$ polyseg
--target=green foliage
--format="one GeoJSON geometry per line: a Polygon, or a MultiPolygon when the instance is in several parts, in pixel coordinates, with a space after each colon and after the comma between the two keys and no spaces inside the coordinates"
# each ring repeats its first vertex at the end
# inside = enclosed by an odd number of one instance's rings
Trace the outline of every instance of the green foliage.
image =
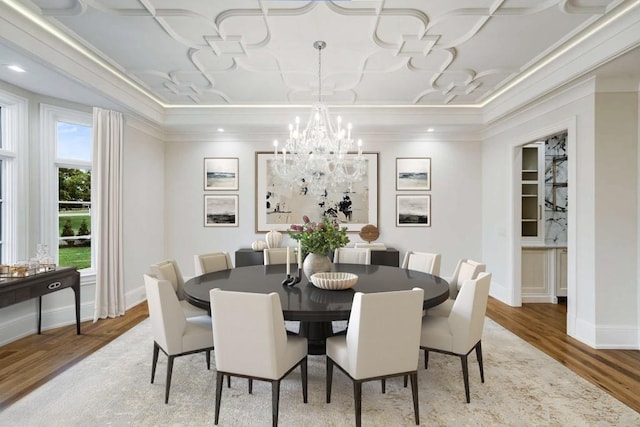
{"type": "Polygon", "coordinates": [[[75,236],[75,233],[73,229],[71,220],[70,219],[66,219],[63,228],[61,232],[61,236],[64,237],[75,236]]]}
{"type": "Polygon", "coordinates": [[[89,230],[87,222],[85,218],[83,218],[80,224],[77,234],[77,236],[89,236],[90,234],[90,230],[89,230]]]}
{"type": "Polygon", "coordinates": [[[91,267],[91,247],[77,247],[60,247],[58,254],[59,259],[58,264],[60,266],[73,266],[79,269],[83,269],[91,267]]]}
{"type": "Polygon", "coordinates": [[[80,169],[70,168],[59,168],[59,201],[91,201],[91,171],[85,171],[80,169]]]}
{"type": "Polygon", "coordinates": [[[59,213],[59,235],[62,236],[62,231],[67,221],[71,221],[71,226],[73,230],[77,230],[80,228],[82,221],[86,221],[88,225],[90,222],[90,216],[88,213],[85,215],[78,215],[66,216],[64,210],[59,213]]]}
{"type": "Polygon", "coordinates": [[[346,234],[347,227],[340,228],[338,224],[329,220],[328,218],[324,217],[321,223],[312,223],[306,215],[303,217],[304,225],[292,225],[289,235],[292,239],[297,240],[301,242],[301,250],[305,253],[328,254],[338,248],[343,247],[350,242],[346,234]]]}

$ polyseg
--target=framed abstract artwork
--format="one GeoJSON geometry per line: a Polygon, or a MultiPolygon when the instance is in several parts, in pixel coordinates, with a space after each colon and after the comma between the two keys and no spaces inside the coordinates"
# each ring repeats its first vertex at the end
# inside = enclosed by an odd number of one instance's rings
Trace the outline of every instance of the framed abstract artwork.
{"type": "Polygon", "coordinates": [[[407,190],[412,191],[427,190],[431,190],[431,158],[396,158],[396,190],[407,190]]]}
{"type": "Polygon", "coordinates": [[[238,190],[238,158],[204,158],[204,190],[238,190]]]}
{"type": "Polygon", "coordinates": [[[255,196],[256,200],[256,232],[267,232],[271,230],[287,231],[292,224],[301,224],[303,215],[307,215],[311,221],[318,222],[324,215],[332,218],[351,232],[358,232],[364,225],[371,224],[377,226],[378,212],[378,153],[362,153],[366,164],[364,175],[361,180],[343,188],[333,191],[329,190],[320,196],[315,196],[307,192],[303,182],[284,182],[281,178],[274,174],[272,165],[273,157],[273,152],[256,152],[255,196]]]}
{"type": "Polygon", "coordinates": [[[396,227],[427,227],[431,226],[431,195],[397,195],[396,212],[396,227]]]}
{"type": "Polygon", "coordinates": [[[210,227],[238,226],[238,195],[204,195],[204,227],[210,227]]]}

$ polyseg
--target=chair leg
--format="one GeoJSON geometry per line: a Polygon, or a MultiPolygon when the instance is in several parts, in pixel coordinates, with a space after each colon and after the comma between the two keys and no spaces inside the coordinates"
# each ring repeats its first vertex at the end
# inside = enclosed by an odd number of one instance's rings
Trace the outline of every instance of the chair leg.
{"type": "Polygon", "coordinates": [[[218,424],[220,408],[221,399],[221,395],[224,381],[224,375],[218,371],[216,374],[216,385],[215,408],[215,419],[214,424],[216,425],[218,424]]]}
{"type": "Polygon", "coordinates": [[[227,375],[227,385],[229,389],[231,386],[231,376],[229,375],[227,375]]]}
{"type": "Polygon", "coordinates": [[[428,369],[429,354],[429,350],[426,348],[424,348],[424,363],[425,369],[428,369]]]}
{"type": "Polygon", "coordinates": [[[386,379],[382,378],[384,379],[381,379],[381,390],[384,395],[386,392],[386,379]]]}
{"type": "Polygon", "coordinates": [[[205,354],[207,367],[207,370],[210,370],[211,352],[210,350],[207,350],[205,354]]]}
{"type": "MultiPolygon", "coordinates": [[[[416,425],[420,425],[419,416],[419,408],[418,391],[417,376],[417,372],[410,374],[411,385],[413,400],[414,408],[414,412],[416,425]]],[[[406,375],[405,378],[406,380],[406,375]]]]}
{"type": "Polygon", "coordinates": [[[465,386],[465,394],[467,403],[470,403],[469,381],[468,372],[468,364],[467,355],[460,355],[462,367],[464,384],[465,386]]]}
{"type": "Polygon", "coordinates": [[[333,361],[328,357],[326,357],[326,403],[330,403],[331,401],[332,378],[333,366],[333,361]]]}
{"type": "Polygon", "coordinates": [[[307,388],[308,384],[307,358],[305,355],[305,357],[301,363],[300,367],[301,367],[302,393],[303,391],[303,402],[306,403],[308,402],[308,392],[307,394],[308,386],[307,388]]]}
{"type": "Polygon", "coordinates": [[[166,377],[165,398],[165,404],[169,403],[168,402],[169,393],[171,381],[172,372],[173,366],[174,356],[168,356],[168,360],[166,377]]]}
{"type": "Polygon", "coordinates": [[[249,394],[252,394],[253,379],[249,378],[248,381],[248,390],[249,394]]]}
{"type": "Polygon", "coordinates": [[[354,380],[354,405],[355,413],[356,427],[361,427],[361,413],[362,391],[362,382],[354,380]]]}
{"type": "Polygon", "coordinates": [[[481,380],[482,383],[484,383],[484,379],[483,360],[481,344],[480,340],[476,345],[475,349],[476,353],[477,360],[479,365],[481,380]]]}
{"type": "Polygon", "coordinates": [[[158,344],[154,341],[153,357],[152,364],[151,379],[151,383],[153,384],[155,375],[158,358],[159,352],[159,348],[158,344]]]}
{"type": "Polygon", "coordinates": [[[272,382],[272,426],[277,427],[278,423],[279,398],[280,383],[279,379],[272,382]]]}
{"type": "Polygon", "coordinates": [[[403,386],[406,388],[408,384],[408,377],[406,374],[404,377],[404,382],[403,386]]]}

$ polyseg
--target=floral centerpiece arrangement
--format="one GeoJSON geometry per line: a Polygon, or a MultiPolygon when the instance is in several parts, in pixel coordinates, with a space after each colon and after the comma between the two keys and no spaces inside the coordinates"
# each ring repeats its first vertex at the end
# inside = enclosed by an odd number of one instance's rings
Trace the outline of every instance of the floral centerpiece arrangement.
{"type": "Polygon", "coordinates": [[[328,218],[324,217],[321,222],[316,223],[310,221],[308,216],[303,215],[303,225],[292,225],[289,234],[291,238],[300,242],[302,253],[309,253],[326,255],[333,252],[336,249],[344,246],[350,242],[347,236],[347,227],[340,228],[337,222],[331,221],[328,218]]]}

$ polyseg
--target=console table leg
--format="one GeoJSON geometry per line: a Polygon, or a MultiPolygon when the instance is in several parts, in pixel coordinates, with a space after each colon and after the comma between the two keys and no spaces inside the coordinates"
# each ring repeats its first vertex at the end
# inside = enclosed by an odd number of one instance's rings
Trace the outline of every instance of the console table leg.
{"type": "Polygon", "coordinates": [[[80,286],[78,285],[72,287],[75,297],[75,305],[76,323],[76,327],[77,335],[81,335],[80,328],[80,286]]]}
{"type": "Polygon", "coordinates": [[[37,319],[37,333],[40,334],[41,334],[41,314],[42,298],[40,295],[37,299],[37,306],[38,310],[37,319]]]}

